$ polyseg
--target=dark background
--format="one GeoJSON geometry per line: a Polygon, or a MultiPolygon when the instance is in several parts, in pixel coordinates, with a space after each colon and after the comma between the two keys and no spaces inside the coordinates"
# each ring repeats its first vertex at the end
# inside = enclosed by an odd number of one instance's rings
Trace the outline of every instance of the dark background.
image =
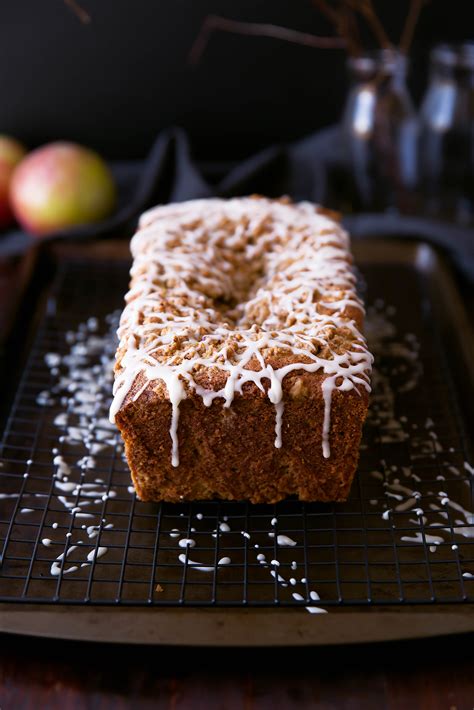
{"type": "MultiPolygon", "coordinates": [[[[237,159],[273,142],[292,139],[334,122],[339,117],[346,88],[344,53],[336,51],[317,51],[272,40],[215,35],[198,69],[189,68],[187,54],[204,18],[210,11],[243,20],[271,22],[321,34],[330,28],[306,0],[79,0],[92,16],[92,23],[84,27],[61,0],[3,0],[0,4],[0,131],[14,134],[31,146],[64,137],[95,146],[111,159],[144,157],[158,131],[173,124],[187,129],[198,157],[212,159],[237,159]]],[[[471,710],[473,693],[472,639],[441,639],[367,647],[244,652],[228,650],[203,653],[197,650],[115,647],[0,636],[0,706],[7,708],[130,708],[299,708],[363,708],[367,710],[404,710],[410,708],[471,710]]],[[[426,81],[427,51],[436,41],[474,38],[473,0],[432,0],[419,25],[411,73],[412,93],[418,102],[426,81]]],[[[379,0],[378,5],[393,38],[399,33],[409,0],[379,0]]]]}
{"type": "MultiPolygon", "coordinates": [[[[16,135],[30,146],[60,138],[72,139],[94,146],[110,158],[137,158],[146,154],[156,133],[165,126],[180,125],[189,132],[197,157],[212,159],[239,158],[271,143],[296,138],[338,119],[346,87],[345,58],[342,50],[315,50],[271,39],[236,36],[226,34],[214,35],[198,68],[192,68],[188,61],[188,52],[205,16],[211,12],[242,20],[270,22],[321,34],[333,31],[309,0],[92,0],[78,0],[93,18],[89,25],[83,25],[62,0],[11,0],[1,3],[0,30],[0,131],[16,135]]],[[[470,0],[431,0],[419,24],[411,74],[412,90],[418,100],[425,83],[427,51],[436,41],[474,38],[474,29],[469,19],[474,3],[470,0]]],[[[398,38],[409,0],[379,0],[377,6],[393,39],[398,38]]]]}

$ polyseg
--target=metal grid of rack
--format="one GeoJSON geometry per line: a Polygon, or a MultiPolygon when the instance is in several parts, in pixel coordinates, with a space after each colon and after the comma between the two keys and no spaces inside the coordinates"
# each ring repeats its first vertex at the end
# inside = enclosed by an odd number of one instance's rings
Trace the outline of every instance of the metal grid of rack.
{"type": "MultiPolygon", "coordinates": [[[[358,473],[348,503],[331,505],[288,501],[272,506],[216,501],[175,504],[140,503],[133,493],[119,437],[105,422],[110,381],[103,378],[114,349],[112,312],[120,307],[127,280],[127,265],[65,261],[59,268],[5,426],[0,467],[0,601],[76,604],[227,606],[309,606],[314,610],[347,605],[458,603],[474,600],[474,521],[472,517],[472,479],[466,434],[439,333],[423,292],[423,282],[414,269],[365,270],[370,300],[373,291],[398,307],[390,316],[399,333],[412,333],[404,341],[405,356],[400,358],[400,344],[389,331],[379,353],[371,420],[366,428],[358,473]],[[92,404],[77,412],[77,400],[64,371],[74,345],[83,388],[91,385],[92,404]],[[401,275],[405,286],[403,303],[396,303],[401,275]],[[81,355],[80,347],[92,341],[92,349],[81,355]],[[93,450],[93,467],[83,462],[93,450]]],[[[380,321],[385,304],[372,308],[373,322],[380,321]]]]}

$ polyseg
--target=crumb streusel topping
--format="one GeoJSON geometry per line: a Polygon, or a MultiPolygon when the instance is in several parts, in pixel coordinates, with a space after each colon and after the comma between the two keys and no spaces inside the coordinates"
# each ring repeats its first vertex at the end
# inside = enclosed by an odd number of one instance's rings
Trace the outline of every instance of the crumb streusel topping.
{"type": "Polygon", "coordinates": [[[194,390],[208,407],[219,397],[227,408],[248,382],[252,382],[266,394],[276,408],[275,447],[282,447],[283,379],[290,371],[322,371],[326,376],[322,384],[325,407],[323,430],[323,456],[330,457],[329,431],[332,391],[363,387],[370,391],[369,379],[372,359],[360,330],[364,310],[355,290],[348,236],[339,224],[310,202],[295,204],[261,198],[237,198],[229,200],[214,199],[193,201],[154,208],[142,216],[138,230],[131,243],[133,261],[130,286],[120,324],[113,403],[111,409],[112,422],[139,376],[144,382],[132,396],[135,402],[152,382],[158,392],[168,395],[172,406],[172,465],[179,465],[178,423],[180,402],[194,390]],[[222,386],[213,386],[210,372],[223,374],[222,386]]]}

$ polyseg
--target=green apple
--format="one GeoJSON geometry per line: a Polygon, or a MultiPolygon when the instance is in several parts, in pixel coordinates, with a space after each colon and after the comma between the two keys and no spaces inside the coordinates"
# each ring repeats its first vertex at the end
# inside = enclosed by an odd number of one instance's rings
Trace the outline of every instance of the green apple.
{"type": "Polygon", "coordinates": [[[17,165],[24,157],[26,153],[25,147],[15,139],[5,135],[0,135],[0,229],[7,227],[13,222],[13,215],[10,204],[9,193],[11,178],[14,170],[17,165]]]}
{"type": "Polygon", "coordinates": [[[98,154],[80,145],[64,142],[54,142],[31,152],[16,169],[13,175],[10,188],[10,196],[12,208],[16,217],[25,230],[35,235],[40,236],[76,226],[98,222],[106,217],[113,211],[116,201],[116,190],[113,178],[107,166],[98,154]]]}

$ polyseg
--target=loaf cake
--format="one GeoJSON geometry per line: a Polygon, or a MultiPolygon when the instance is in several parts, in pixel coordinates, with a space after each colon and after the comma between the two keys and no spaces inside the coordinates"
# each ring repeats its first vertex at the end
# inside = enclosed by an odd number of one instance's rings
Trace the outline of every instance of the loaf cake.
{"type": "Polygon", "coordinates": [[[143,215],[131,244],[133,259],[130,288],[120,323],[111,418],[121,431],[137,497],[147,501],[175,501],[217,498],[269,503],[294,495],[305,501],[342,501],[347,498],[357,464],[362,426],[367,413],[372,359],[362,334],[364,308],[357,294],[348,237],[334,214],[307,202],[250,197],[226,200],[206,199],[156,207],[143,215]]]}

